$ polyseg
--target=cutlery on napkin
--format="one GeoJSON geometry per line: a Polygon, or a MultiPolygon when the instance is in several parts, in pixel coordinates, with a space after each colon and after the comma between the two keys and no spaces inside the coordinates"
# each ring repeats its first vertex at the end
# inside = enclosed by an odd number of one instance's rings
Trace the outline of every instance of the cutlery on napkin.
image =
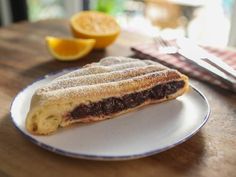
{"type": "Polygon", "coordinates": [[[218,57],[212,54],[211,54],[204,49],[200,47],[192,41],[189,39],[182,37],[183,38],[178,38],[176,41],[177,46],[183,51],[187,52],[193,55],[191,55],[193,59],[202,60],[207,62],[208,61],[214,66],[219,69],[221,70],[235,79],[236,79],[236,70],[233,69],[233,68],[223,61],[218,57]]]}
{"type": "Polygon", "coordinates": [[[180,38],[174,42],[172,41],[163,41],[169,43],[179,49],[175,53],[172,48],[172,53],[166,54],[161,51],[160,50],[163,46],[156,46],[160,44],[155,42],[153,43],[144,44],[133,46],[131,49],[136,52],[137,56],[143,58],[147,58],[155,60],[167,66],[175,68],[188,75],[207,82],[236,92],[236,81],[234,78],[234,74],[236,67],[236,53],[235,51],[219,49],[210,47],[205,47],[203,48],[198,46],[189,40],[185,38],[180,38]],[[234,72],[230,72],[230,69],[227,69],[228,73],[224,71],[221,67],[222,61],[226,65],[231,67],[234,72]],[[214,59],[221,60],[215,64],[213,63],[217,60],[214,59]],[[220,66],[216,67],[218,63],[220,66]],[[208,71],[211,70],[211,72],[208,71]]]}

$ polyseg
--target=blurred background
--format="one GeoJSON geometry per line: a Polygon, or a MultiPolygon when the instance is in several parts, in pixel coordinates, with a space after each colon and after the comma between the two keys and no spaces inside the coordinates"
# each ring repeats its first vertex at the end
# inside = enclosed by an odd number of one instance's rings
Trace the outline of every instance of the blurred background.
{"type": "Polygon", "coordinates": [[[10,25],[12,23],[23,21],[32,21],[32,22],[44,19],[57,18],[65,18],[69,19],[73,14],[83,10],[95,10],[104,12],[114,16],[122,28],[122,29],[153,37],[160,34],[168,38],[173,38],[177,36],[186,36],[200,43],[207,45],[224,47],[227,46],[236,46],[236,0],[0,0],[0,26],[10,25]]]}

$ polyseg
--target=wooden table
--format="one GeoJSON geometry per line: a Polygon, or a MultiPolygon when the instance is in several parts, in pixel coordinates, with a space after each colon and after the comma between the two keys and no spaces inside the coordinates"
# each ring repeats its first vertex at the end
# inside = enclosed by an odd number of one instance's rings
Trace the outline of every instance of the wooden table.
{"type": "Polygon", "coordinates": [[[129,48],[130,45],[149,40],[139,35],[123,32],[115,44],[103,51],[94,51],[92,54],[80,61],[65,63],[54,60],[48,53],[45,44],[44,38],[46,35],[63,36],[70,36],[70,32],[68,26],[68,22],[60,20],[53,20],[49,21],[42,21],[35,23],[22,23],[16,24],[0,29],[0,106],[0,177],[33,177],[42,176],[46,177],[61,176],[81,176],[85,177],[90,176],[127,176],[131,177],[152,176],[178,176],[182,177],[187,176],[217,177],[236,176],[236,96],[229,92],[206,85],[197,81],[192,80],[193,84],[197,87],[205,94],[209,101],[212,113],[208,122],[201,130],[188,141],[169,150],[153,156],[135,160],[111,162],[107,161],[93,161],[77,159],[66,157],[52,153],[39,147],[25,139],[13,125],[10,118],[9,108],[14,96],[22,89],[39,77],[52,72],[59,71],[64,68],[79,66],[83,65],[109,55],[122,55],[126,56],[132,54],[129,48]]]}

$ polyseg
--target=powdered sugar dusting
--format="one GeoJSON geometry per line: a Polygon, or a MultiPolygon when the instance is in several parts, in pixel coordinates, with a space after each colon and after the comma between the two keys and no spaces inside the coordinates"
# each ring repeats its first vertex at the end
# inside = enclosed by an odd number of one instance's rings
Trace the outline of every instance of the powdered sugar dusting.
{"type": "Polygon", "coordinates": [[[84,101],[89,100],[89,101],[98,100],[105,97],[115,96],[119,96],[123,94],[149,88],[159,83],[159,82],[168,81],[181,78],[181,74],[176,71],[177,70],[172,70],[158,63],[148,60],[143,60],[143,61],[136,59],[121,57],[108,57],[101,60],[100,62],[87,65],[82,68],[67,74],[56,79],[49,84],[42,88],[36,91],[36,95],[42,100],[47,101],[48,104],[56,102],[54,101],[67,100],[72,100],[76,98],[84,101]]]}

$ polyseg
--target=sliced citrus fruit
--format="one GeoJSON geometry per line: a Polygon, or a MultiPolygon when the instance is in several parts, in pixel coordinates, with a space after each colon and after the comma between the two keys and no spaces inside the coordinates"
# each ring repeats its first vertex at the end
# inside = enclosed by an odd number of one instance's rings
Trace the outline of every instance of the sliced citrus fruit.
{"type": "Polygon", "coordinates": [[[113,43],[117,37],[120,33],[120,28],[115,19],[112,17],[106,14],[101,12],[91,11],[83,11],[79,13],[78,13],[71,17],[70,21],[70,25],[72,30],[73,35],[78,38],[91,38],[96,40],[96,42],[94,48],[95,48],[99,49],[104,48],[113,43]]]}
{"type": "Polygon", "coordinates": [[[49,51],[55,58],[59,60],[66,61],[75,60],[83,57],[89,53],[92,50],[95,43],[95,40],[93,39],[76,39],[64,38],[60,38],[48,36],[47,38],[46,36],[46,40],[49,51]]]}

